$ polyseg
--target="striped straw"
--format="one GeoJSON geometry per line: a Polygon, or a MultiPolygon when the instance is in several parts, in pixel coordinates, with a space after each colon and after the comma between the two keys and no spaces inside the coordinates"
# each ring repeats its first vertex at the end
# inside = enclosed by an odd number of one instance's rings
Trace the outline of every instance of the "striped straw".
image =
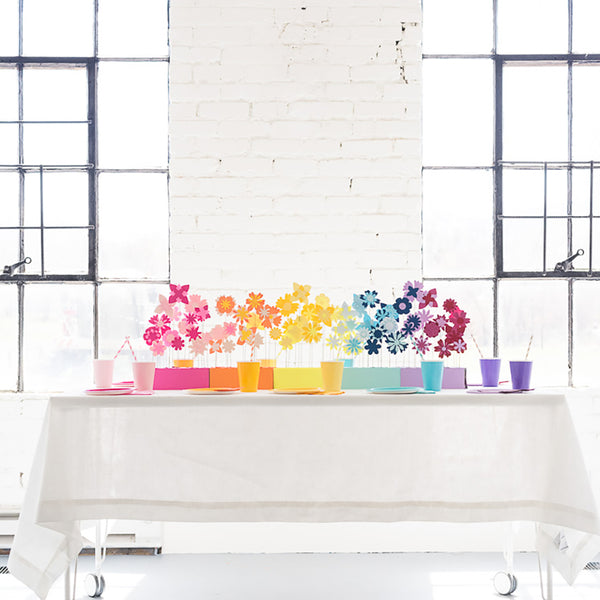
{"type": "Polygon", "coordinates": [[[483,358],[483,355],[476,341],[475,337],[471,334],[471,337],[479,353],[481,358],[483,358]]]}
{"type": "Polygon", "coordinates": [[[527,349],[525,357],[525,360],[529,359],[528,358],[529,353],[531,346],[533,338],[533,335],[531,335],[527,349]]]}

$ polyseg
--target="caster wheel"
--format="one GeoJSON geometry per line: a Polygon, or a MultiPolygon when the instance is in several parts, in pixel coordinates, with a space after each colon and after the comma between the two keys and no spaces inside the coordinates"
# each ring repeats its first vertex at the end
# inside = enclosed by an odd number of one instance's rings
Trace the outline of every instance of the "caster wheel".
{"type": "Polygon", "coordinates": [[[96,598],[101,596],[105,588],[105,581],[103,576],[89,573],[86,577],[84,583],[85,590],[88,596],[92,598],[96,598]]]}
{"type": "Polygon", "coordinates": [[[508,573],[504,572],[498,572],[494,577],[493,581],[496,592],[501,595],[506,596],[511,594],[515,591],[517,586],[517,582],[516,577],[508,573]]]}
{"type": "Polygon", "coordinates": [[[509,575],[513,582],[509,594],[511,594],[515,592],[517,588],[518,584],[517,577],[511,574],[509,575]]]}

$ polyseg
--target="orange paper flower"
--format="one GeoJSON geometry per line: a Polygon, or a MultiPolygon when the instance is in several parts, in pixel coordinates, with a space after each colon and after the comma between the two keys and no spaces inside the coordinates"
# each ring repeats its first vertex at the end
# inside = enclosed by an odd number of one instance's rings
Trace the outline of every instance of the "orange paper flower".
{"type": "Polygon", "coordinates": [[[265,303],[262,293],[255,293],[251,292],[246,300],[246,304],[253,310],[256,310],[262,307],[265,303]]]}
{"type": "Polygon", "coordinates": [[[229,314],[233,312],[235,305],[235,299],[231,296],[224,296],[224,295],[217,298],[216,303],[216,309],[218,313],[222,315],[225,314],[229,314]]]}

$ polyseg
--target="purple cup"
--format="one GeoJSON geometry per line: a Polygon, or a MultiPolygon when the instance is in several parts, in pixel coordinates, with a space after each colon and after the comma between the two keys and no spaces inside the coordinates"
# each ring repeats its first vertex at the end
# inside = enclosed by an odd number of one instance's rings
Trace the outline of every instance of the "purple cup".
{"type": "Polygon", "coordinates": [[[482,379],[482,383],[483,387],[498,387],[500,369],[501,363],[501,359],[497,358],[484,359],[480,359],[480,364],[482,379]]]}
{"type": "Polygon", "coordinates": [[[530,388],[532,365],[532,361],[510,361],[510,365],[511,377],[513,389],[517,389],[526,390],[530,388]]]}

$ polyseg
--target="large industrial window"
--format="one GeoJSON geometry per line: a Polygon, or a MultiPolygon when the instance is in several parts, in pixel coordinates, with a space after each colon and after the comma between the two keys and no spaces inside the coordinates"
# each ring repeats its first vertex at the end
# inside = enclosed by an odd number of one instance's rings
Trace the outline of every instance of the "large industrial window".
{"type": "Polygon", "coordinates": [[[127,335],[141,335],[144,318],[159,289],[169,278],[168,237],[168,0],[4,0],[0,5],[0,279],[0,390],[50,390],[76,388],[91,382],[91,358],[96,355],[113,355],[127,335]]]}
{"type": "MultiPolygon", "coordinates": [[[[440,0],[423,0],[424,144],[423,194],[424,274],[430,280],[443,280],[444,289],[452,289],[471,309],[473,334],[484,354],[522,359],[531,338],[537,381],[557,385],[595,383],[594,352],[600,342],[600,321],[594,309],[600,296],[600,206],[599,202],[600,116],[595,106],[600,88],[600,41],[595,30],[600,14],[600,5],[592,0],[460,0],[450,3],[440,0]]],[[[467,359],[476,373],[476,346],[472,342],[467,359]]]]}

